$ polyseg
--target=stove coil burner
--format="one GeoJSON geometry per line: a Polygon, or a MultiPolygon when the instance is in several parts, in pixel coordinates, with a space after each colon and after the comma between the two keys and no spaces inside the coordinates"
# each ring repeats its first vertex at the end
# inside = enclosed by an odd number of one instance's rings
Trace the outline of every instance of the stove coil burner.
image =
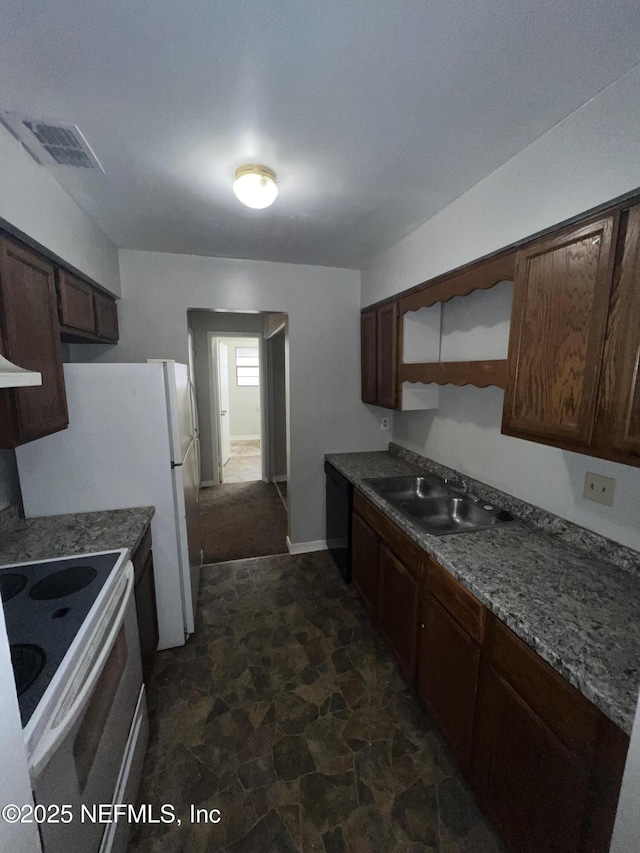
{"type": "Polygon", "coordinates": [[[39,646],[28,644],[16,644],[10,646],[11,659],[15,677],[18,696],[22,695],[34,682],[43,670],[46,662],[46,654],[39,646]]]}
{"type": "Polygon", "coordinates": [[[3,602],[8,601],[22,591],[27,584],[27,580],[24,575],[16,573],[2,573],[0,576],[0,596],[3,602]]]}
{"type": "Polygon", "coordinates": [[[87,566],[74,566],[58,571],[44,578],[35,584],[29,592],[30,597],[36,600],[49,600],[67,596],[84,588],[94,581],[97,576],[97,572],[94,568],[87,566]]]}

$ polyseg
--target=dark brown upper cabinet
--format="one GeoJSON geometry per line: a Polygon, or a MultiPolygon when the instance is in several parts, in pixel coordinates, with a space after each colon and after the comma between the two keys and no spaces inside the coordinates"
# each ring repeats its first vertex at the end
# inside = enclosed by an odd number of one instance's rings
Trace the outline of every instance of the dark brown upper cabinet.
{"type": "Polygon", "coordinates": [[[61,267],[58,271],[58,298],[60,325],[60,333],[64,342],[94,343],[116,343],[119,336],[117,306],[114,299],[61,267]]]}
{"type": "Polygon", "coordinates": [[[516,265],[508,363],[508,378],[501,431],[550,443],[570,443],[575,449],[587,447],[591,441],[594,423],[611,288],[615,243],[618,219],[612,216],[533,243],[518,253],[516,265]]]}
{"type": "Polygon", "coordinates": [[[117,307],[115,300],[102,292],[94,291],[93,297],[96,322],[96,332],[98,337],[104,340],[116,343],[119,338],[119,331],[117,307]]]}
{"type": "Polygon", "coordinates": [[[5,357],[22,367],[42,373],[42,386],[0,390],[0,448],[11,448],[66,428],[68,420],[56,299],[54,267],[40,255],[4,237],[0,237],[0,349],[5,357]]]}
{"type": "Polygon", "coordinates": [[[362,401],[368,403],[391,409],[397,408],[397,303],[394,302],[361,314],[361,357],[362,401]]]}
{"type": "Polygon", "coordinates": [[[361,316],[361,398],[364,403],[376,405],[377,401],[377,311],[364,312],[361,316]]]}
{"type": "Polygon", "coordinates": [[[640,205],[629,210],[623,220],[623,236],[620,241],[621,257],[614,280],[601,381],[600,405],[596,425],[596,438],[599,446],[610,449],[613,458],[619,461],[640,464],[640,205]]]}
{"type": "Polygon", "coordinates": [[[96,320],[94,311],[93,288],[88,284],[67,271],[60,269],[58,273],[59,309],[61,331],[95,333],[96,325],[96,320]]]}
{"type": "Polygon", "coordinates": [[[503,433],[625,463],[640,465],[640,393],[638,377],[640,297],[637,285],[640,268],[640,209],[635,206],[535,242],[519,252],[516,268],[506,390],[502,426],[503,433]]]}

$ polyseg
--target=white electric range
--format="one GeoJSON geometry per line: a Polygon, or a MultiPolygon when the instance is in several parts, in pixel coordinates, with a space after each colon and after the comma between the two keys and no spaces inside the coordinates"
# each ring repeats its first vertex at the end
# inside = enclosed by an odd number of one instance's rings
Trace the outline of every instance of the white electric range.
{"type": "Polygon", "coordinates": [[[148,727],[133,588],[134,574],[127,549],[0,567],[0,587],[35,802],[50,816],[65,805],[65,820],[38,822],[44,853],[67,853],[72,850],[94,853],[125,851],[129,825],[121,821],[105,824],[86,817],[96,805],[135,802],[148,736],[148,727]]]}

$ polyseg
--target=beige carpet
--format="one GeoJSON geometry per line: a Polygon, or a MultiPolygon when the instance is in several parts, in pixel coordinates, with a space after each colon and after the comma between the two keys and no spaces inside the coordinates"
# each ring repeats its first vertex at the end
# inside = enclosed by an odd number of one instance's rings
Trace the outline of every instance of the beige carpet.
{"type": "Polygon", "coordinates": [[[287,514],[274,485],[261,482],[230,483],[205,488],[200,491],[200,532],[205,563],[276,554],[286,553],[287,514]]]}
{"type": "Polygon", "coordinates": [[[231,455],[224,467],[223,483],[234,483],[262,480],[262,468],[261,445],[260,440],[246,440],[232,439],[230,443],[231,455]]]}

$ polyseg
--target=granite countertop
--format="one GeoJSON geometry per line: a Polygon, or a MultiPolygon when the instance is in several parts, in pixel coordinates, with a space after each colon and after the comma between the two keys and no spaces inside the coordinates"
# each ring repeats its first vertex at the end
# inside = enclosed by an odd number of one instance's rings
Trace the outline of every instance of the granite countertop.
{"type": "Polygon", "coordinates": [[[628,734],[632,730],[640,683],[640,554],[547,513],[478,482],[470,481],[470,491],[513,513],[517,520],[491,529],[439,537],[430,536],[383,499],[364,481],[369,478],[400,475],[427,470],[445,477],[456,472],[391,445],[393,451],[326,455],[326,459],[370,500],[479,599],[537,653],[628,734]]]}
{"type": "Polygon", "coordinates": [[[85,553],[128,548],[132,555],[138,546],[155,512],[154,506],[43,517],[21,520],[12,507],[0,512],[0,566],[13,563],[48,559],[85,553]]]}

